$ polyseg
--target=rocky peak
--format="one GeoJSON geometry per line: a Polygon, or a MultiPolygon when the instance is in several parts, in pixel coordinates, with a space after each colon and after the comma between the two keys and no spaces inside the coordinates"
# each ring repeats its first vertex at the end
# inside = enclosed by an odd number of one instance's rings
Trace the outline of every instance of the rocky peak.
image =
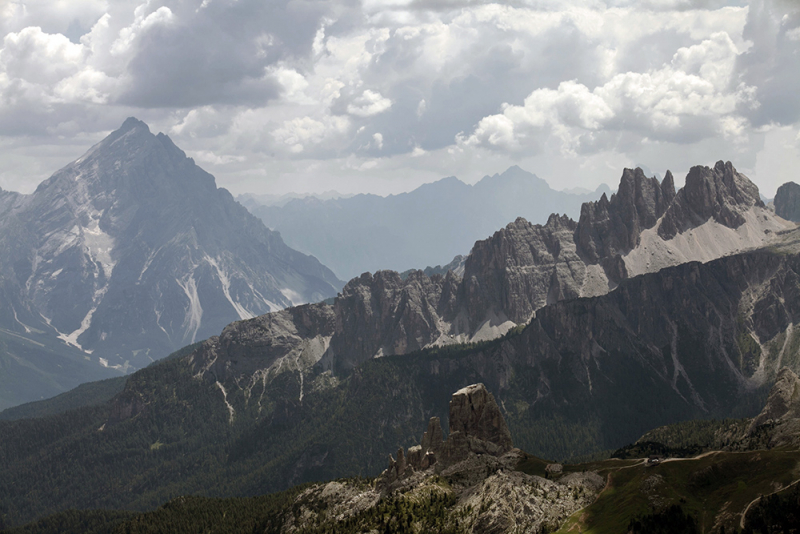
{"type": "MultiPolygon", "coordinates": [[[[11,259],[0,263],[0,284],[8,281],[24,300],[17,306],[7,327],[29,329],[19,319],[83,351],[99,364],[125,369],[142,366],[182,346],[218,333],[233,320],[249,318],[296,304],[318,301],[335,294],[341,282],[315,259],[293,250],[222,189],[217,189],[214,177],[199,167],[164,134],[154,135],[145,123],[130,117],[122,126],[44,182],[16,208],[13,220],[0,211],[0,235],[15,232],[16,243],[0,242],[0,255],[11,259]]],[[[5,205],[0,194],[0,210],[5,205]]]]}
{"type": "Polygon", "coordinates": [[[720,224],[735,229],[746,222],[742,212],[755,206],[763,208],[764,204],[760,199],[758,188],[745,175],[738,173],[731,163],[718,161],[713,169],[705,166],[692,167],[686,178],[686,184],[677,194],[659,229],[659,235],[666,240],[686,230],[700,225],[712,218],[720,224]]]}
{"type": "Polygon", "coordinates": [[[580,251],[589,262],[596,263],[605,258],[612,258],[633,249],[638,243],[639,236],[643,230],[653,227],[666,210],[675,196],[674,183],[670,173],[661,185],[656,178],[647,178],[641,168],[634,169],[624,169],[618,192],[612,195],[610,201],[604,193],[599,201],[584,203],[575,236],[580,251]]]}
{"type": "Polygon", "coordinates": [[[465,387],[453,394],[449,407],[449,437],[458,432],[468,437],[495,445],[500,453],[508,452],[513,446],[510,433],[498,406],[493,396],[482,383],[465,387]]]}
{"type": "Polygon", "coordinates": [[[793,182],[787,182],[778,188],[774,201],[775,213],[782,218],[795,222],[800,222],[800,185],[793,182]]]}
{"type": "Polygon", "coordinates": [[[448,288],[453,294],[458,280],[451,277],[427,277],[420,271],[413,271],[405,280],[395,271],[379,271],[373,275],[366,273],[348,283],[335,303],[336,325],[336,336],[332,342],[333,351],[337,354],[336,366],[338,370],[348,370],[364,360],[381,355],[401,354],[422,348],[438,339],[444,333],[439,330],[439,318],[447,312],[439,307],[455,301],[452,295],[441,298],[443,289],[448,288]]]}
{"type": "Polygon", "coordinates": [[[494,310],[502,320],[508,319],[516,323],[528,321],[534,310],[546,304],[551,287],[557,285],[565,296],[577,296],[576,281],[583,278],[583,272],[574,273],[559,269],[560,265],[578,265],[580,259],[576,253],[573,235],[577,224],[568,217],[553,214],[545,225],[534,225],[522,218],[517,219],[485,240],[476,242],[465,264],[463,283],[461,290],[462,304],[466,309],[472,329],[476,329],[486,317],[486,310],[494,310]]]}
{"type": "Polygon", "coordinates": [[[434,467],[437,472],[479,455],[486,455],[500,457],[513,450],[513,445],[510,433],[494,397],[481,382],[462,388],[453,394],[449,407],[449,433],[446,441],[444,441],[439,417],[432,417],[419,445],[409,448],[407,455],[401,446],[397,453],[397,461],[389,455],[389,468],[381,475],[381,485],[386,486],[411,475],[416,472],[434,467]]]}

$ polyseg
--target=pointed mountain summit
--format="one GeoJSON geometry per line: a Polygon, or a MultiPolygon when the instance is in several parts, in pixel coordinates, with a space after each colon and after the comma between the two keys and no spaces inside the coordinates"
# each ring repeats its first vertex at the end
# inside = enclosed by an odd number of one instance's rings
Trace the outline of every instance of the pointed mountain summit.
{"type": "Polygon", "coordinates": [[[217,188],[214,177],[199,167],[163,133],[153,135],[145,123],[132,117],[81,157],[41,183],[32,195],[1,196],[0,282],[4,296],[0,312],[0,326],[15,332],[44,331],[81,350],[95,364],[124,369],[141,367],[181,347],[219,333],[230,322],[334,296],[342,284],[333,273],[313,257],[299,253],[285,245],[278,233],[271,231],[234,200],[227,190],[217,188]]]}

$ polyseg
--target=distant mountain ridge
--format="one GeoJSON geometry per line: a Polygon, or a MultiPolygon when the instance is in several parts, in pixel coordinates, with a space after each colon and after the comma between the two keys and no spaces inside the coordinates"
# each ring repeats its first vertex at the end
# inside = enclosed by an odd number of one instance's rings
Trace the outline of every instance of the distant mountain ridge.
{"type": "MultiPolygon", "coordinates": [[[[124,370],[139,368],[185,345],[218,333],[226,324],[304,302],[315,302],[336,294],[342,283],[314,258],[294,251],[215,183],[214,177],[202,170],[163,134],[153,135],[145,123],[130,117],[120,128],[43,183],[30,195],[1,192],[0,206],[0,327],[16,334],[53,336],[80,350],[90,363],[124,370]]],[[[19,402],[40,398],[38,394],[19,402]]]]}
{"type": "Polygon", "coordinates": [[[212,369],[216,376],[251,376],[251,363],[239,369],[235,355],[253,343],[272,346],[265,367],[309,372],[313,369],[344,372],[371,358],[410,352],[426,347],[492,339],[529,320],[539,308],[559,301],[605,294],[629,277],[692,261],[707,261],[747,249],[762,246],[793,225],[773,215],[759,198],[757,187],[729,163],[719,162],[713,167],[694,167],[687,177],[687,187],[676,193],[670,172],[662,182],[645,176],[640,169],[624,171],[617,194],[583,205],[579,222],[553,213],[543,227],[518,219],[488,239],[476,242],[464,265],[463,278],[452,271],[429,277],[420,271],[410,273],[405,279],[392,270],[365,274],[348,282],[331,306],[323,304],[291,309],[228,326],[218,338],[210,338],[195,358],[198,373],[212,369]]]}
{"type": "Polygon", "coordinates": [[[594,193],[574,194],[553,190],[546,181],[513,165],[503,173],[485,177],[474,185],[469,185],[452,176],[422,186],[410,192],[386,197],[368,194],[324,200],[312,197],[291,200],[283,205],[259,206],[252,196],[243,203],[269,227],[279,232],[290,246],[317,257],[341,277],[347,279],[363,273],[389,269],[398,271],[442,264],[457,255],[467,254],[476,240],[484,238],[519,216],[543,224],[552,212],[578,216],[582,202],[596,200],[603,193],[612,193],[604,183],[594,193]]]}

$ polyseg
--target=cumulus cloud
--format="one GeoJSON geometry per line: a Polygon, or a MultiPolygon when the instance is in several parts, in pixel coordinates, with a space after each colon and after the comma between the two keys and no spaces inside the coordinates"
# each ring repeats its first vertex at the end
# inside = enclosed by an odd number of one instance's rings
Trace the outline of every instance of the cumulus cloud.
{"type": "Polygon", "coordinates": [[[240,0],[36,0],[13,0],[0,4],[0,137],[28,136],[46,144],[74,132],[93,132],[99,138],[132,114],[171,134],[177,143],[219,175],[220,184],[248,166],[285,175],[294,167],[340,176],[343,170],[379,173],[405,165],[430,177],[434,165],[471,170],[477,161],[518,161],[537,155],[575,161],[576,156],[609,165],[642,162],[661,169],[654,160],[729,148],[741,159],[754,162],[770,127],[798,128],[800,112],[800,42],[800,7],[789,0],[757,0],[746,6],[723,0],[614,0],[517,0],[506,2],[455,0],[284,1],[240,0]]]}
{"type": "Polygon", "coordinates": [[[677,49],[670,63],[657,70],[641,73],[629,72],[616,74],[607,82],[592,89],[575,81],[562,82],[556,89],[537,89],[525,98],[523,105],[505,105],[502,113],[483,118],[470,135],[458,135],[458,142],[468,146],[478,146],[509,151],[530,150],[538,151],[556,139],[560,150],[571,153],[614,149],[619,137],[614,132],[635,132],[641,139],[686,143],[718,135],[734,138],[742,135],[746,120],[736,115],[737,108],[745,102],[754,105],[752,88],[742,85],[732,87],[738,51],[727,33],[716,33],[694,46],[677,49]]]}
{"type": "Polygon", "coordinates": [[[755,94],[760,106],[753,108],[743,108],[742,112],[757,126],[772,124],[786,125],[795,124],[800,118],[800,72],[800,5],[796,2],[775,0],[750,2],[747,23],[742,34],[751,44],[750,48],[738,58],[737,64],[738,74],[744,82],[755,87],[755,94]]]}
{"type": "Polygon", "coordinates": [[[365,90],[360,97],[354,99],[352,103],[348,104],[347,109],[348,113],[360,117],[369,117],[383,112],[387,110],[391,107],[392,103],[390,99],[383,97],[380,93],[369,90],[365,90]]]}
{"type": "Polygon", "coordinates": [[[322,121],[307,117],[297,118],[284,122],[282,126],[274,130],[273,134],[278,146],[296,154],[302,152],[309,146],[323,145],[326,141],[335,140],[348,131],[350,124],[347,118],[332,116],[322,121]]]}

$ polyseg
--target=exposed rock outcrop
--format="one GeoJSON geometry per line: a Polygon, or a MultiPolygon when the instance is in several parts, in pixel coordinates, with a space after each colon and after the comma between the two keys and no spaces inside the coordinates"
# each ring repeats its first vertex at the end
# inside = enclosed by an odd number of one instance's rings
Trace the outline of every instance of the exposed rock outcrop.
{"type": "Polygon", "coordinates": [[[734,229],[745,223],[743,212],[752,207],[765,208],[760,198],[758,188],[745,176],[737,172],[731,163],[718,161],[713,169],[702,166],[692,167],[686,178],[685,186],[677,194],[674,201],[659,228],[659,235],[667,240],[686,230],[700,225],[712,218],[717,222],[727,227],[734,229]]]}
{"type": "Polygon", "coordinates": [[[751,422],[745,434],[745,440],[754,442],[753,445],[762,444],[770,448],[788,444],[795,445],[800,445],[800,377],[790,369],[785,367],[779,373],[764,408],[751,422]]]}
{"type": "Polygon", "coordinates": [[[589,262],[593,263],[625,253],[637,246],[640,234],[643,230],[653,227],[671,204],[675,196],[673,176],[669,171],[662,184],[655,178],[647,178],[641,169],[624,169],[617,193],[608,200],[604,194],[598,202],[583,205],[576,235],[576,240],[583,255],[589,262]]]}
{"type": "Polygon", "coordinates": [[[113,367],[126,371],[144,367],[180,348],[216,334],[232,321],[246,319],[295,305],[335,296],[342,283],[313,257],[288,248],[278,233],[272,231],[233,199],[228,190],[217,188],[214,177],[203,170],[164,134],[153,134],[145,123],[131,117],[86,153],[42,182],[31,195],[0,195],[0,264],[0,291],[16,298],[0,300],[0,327],[25,336],[36,330],[48,333],[53,344],[63,342],[81,350],[97,366],[113,367]]]}
{"type": "Polygon", "coordinates": [[[776,193],[774,200],[775,213],[782,218],[795,222],[800,222],[800,185],[793,182],[787,182],[779,187],[776,193]]]}
{"type": "Polygon", "coordinates": [[[419,471],[433,467],[439,472],[477,455],[487,455],[499,457],[513,450],[511,435],[494,397],[483,384],[473,384],[454,393],[451,399],[449,409],[449,432],[446,442],[442,437],[442,432],[439,417],[433,417],[429,422],[427,431],[423,435],[421,444],[410,448],[406,457],[402,448],[398,449],[396,461],[390,456],[389,466],[381,477],[381,486],[388,486],[419,471]]]}

